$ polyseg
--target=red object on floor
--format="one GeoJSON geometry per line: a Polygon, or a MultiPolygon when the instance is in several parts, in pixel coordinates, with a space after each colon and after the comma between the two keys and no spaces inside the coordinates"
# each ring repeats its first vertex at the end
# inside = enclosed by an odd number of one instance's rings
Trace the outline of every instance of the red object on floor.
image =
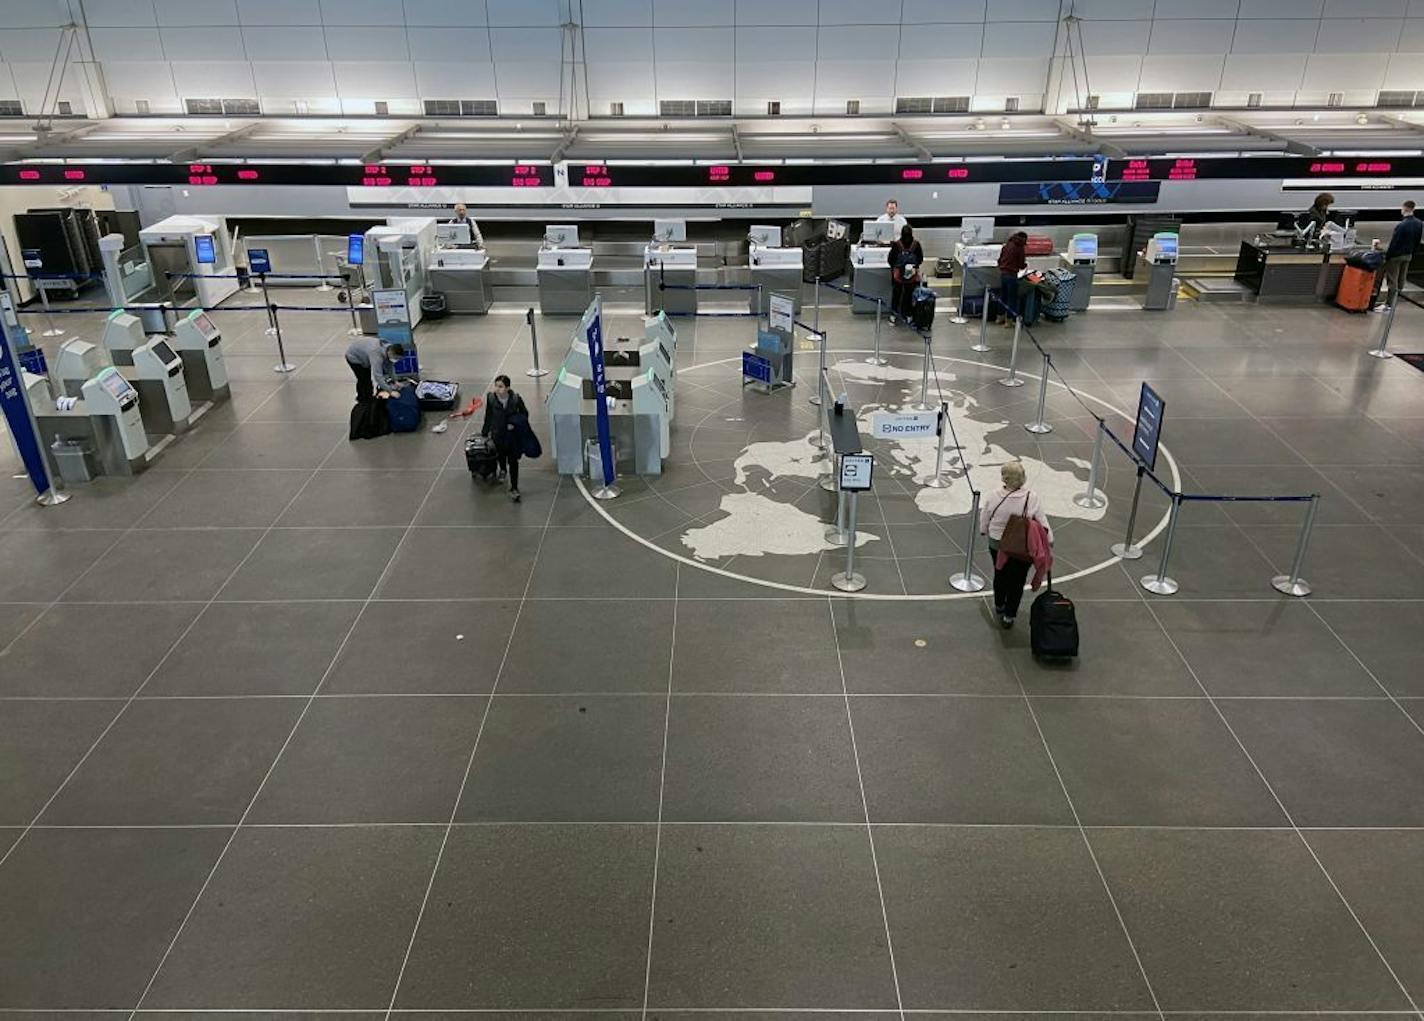
{"type": "Polygon", "coordinates": [[[1370,306],[1376,275],[1371,271],[1352,266],[1345,266],[1335,298],[1337,306],[1349,312],[1366,312],[1370,306]]]}

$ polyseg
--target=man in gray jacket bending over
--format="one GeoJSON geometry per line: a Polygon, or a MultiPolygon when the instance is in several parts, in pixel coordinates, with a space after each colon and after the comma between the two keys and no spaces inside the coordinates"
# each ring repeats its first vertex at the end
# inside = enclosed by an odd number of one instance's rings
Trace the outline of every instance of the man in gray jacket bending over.
{"type": "Polygon", "coordinates": [[[356,398],[358,402],[370,400],[374,397],[389,398],[397,391],[399,384],[394,375],[393,358],[401,358],[405,352],[401,344],[384,345],[377,337],[363,336],[353,341],[346,350],[345,358],[356,379],[356,398]]]}

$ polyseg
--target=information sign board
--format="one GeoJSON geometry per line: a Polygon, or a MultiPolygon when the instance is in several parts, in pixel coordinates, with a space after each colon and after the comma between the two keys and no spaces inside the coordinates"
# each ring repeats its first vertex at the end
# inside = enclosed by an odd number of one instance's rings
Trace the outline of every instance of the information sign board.
{"type": "Polygon", "coordinates": [[[1134,453],[1149,471],[1154,471],[1160,440],[1165,402],[1145,381],[1141,389],[1132,446],[1134,453]]]}
{"type": "Polygon", "coordinates": [[[933,436],[937,434],[939,412],[934,410],[925,412],[876,412],[871,415],[872,435],[878,438],[895,439],[933,436]]]}
{"type": "Polygon", "coordinates": [[[844,491],[853,492],[871,490],[874,458],[871,453],[841,454],[839,464],[839,488],[844,491]]]}

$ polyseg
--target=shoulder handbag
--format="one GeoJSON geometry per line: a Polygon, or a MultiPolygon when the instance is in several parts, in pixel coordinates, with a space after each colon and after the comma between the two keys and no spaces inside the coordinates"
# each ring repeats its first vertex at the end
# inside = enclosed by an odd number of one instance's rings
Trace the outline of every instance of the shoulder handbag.
{"type": "Polygon", "coordinates": [[[1032,494],[1025,489],[1023,512],[1011,515],[999,541],[999,551],[1012,559],[1027,561],[1032,560],[1028,539],[1028,502],[1032,494]]]}

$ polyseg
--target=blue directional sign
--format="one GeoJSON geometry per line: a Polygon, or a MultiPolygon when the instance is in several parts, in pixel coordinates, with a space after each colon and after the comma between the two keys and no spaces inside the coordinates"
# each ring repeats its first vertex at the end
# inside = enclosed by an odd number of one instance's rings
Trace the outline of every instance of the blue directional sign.
{"type": "Polygon", "coordinates": [[[743,351],[742,356],[742,374],[744,378],[749,378],[770,386],[772,380],[772,365],[768,359],[752,351],[743,351]]]}
{"type": "Polygon", "coordinates": [[[271,272],[271,264],[268,250],[248,248],[247,253],[249,272],[256,274],[266,274],[271,272]]]}
{"type": "Polygon", "coordinates": [[[0,409],[3,413],[15,446],[37,495],[43,495],[52,488],[43,452],[28,406],[19,363],[15,355],[12,328],[0,321],[0,409]]]}
{"type": "Polygon", "coordinates": [[[586,313],[585,336],[592,370],[596,407],[596,424],[604,486],[612,486],[615,479],[610,426],[606,396],[606,376],[601,319],[601,299],[596,298],[590,310],[591,316],[586,313]]]}
{"type": "Polygon", "coordinates": [[[1133,452],[1150,472],[1154,470],[1160,441],[1165,402],[1146,382],[1142,384],[1132,445],[1133,452]]]}

